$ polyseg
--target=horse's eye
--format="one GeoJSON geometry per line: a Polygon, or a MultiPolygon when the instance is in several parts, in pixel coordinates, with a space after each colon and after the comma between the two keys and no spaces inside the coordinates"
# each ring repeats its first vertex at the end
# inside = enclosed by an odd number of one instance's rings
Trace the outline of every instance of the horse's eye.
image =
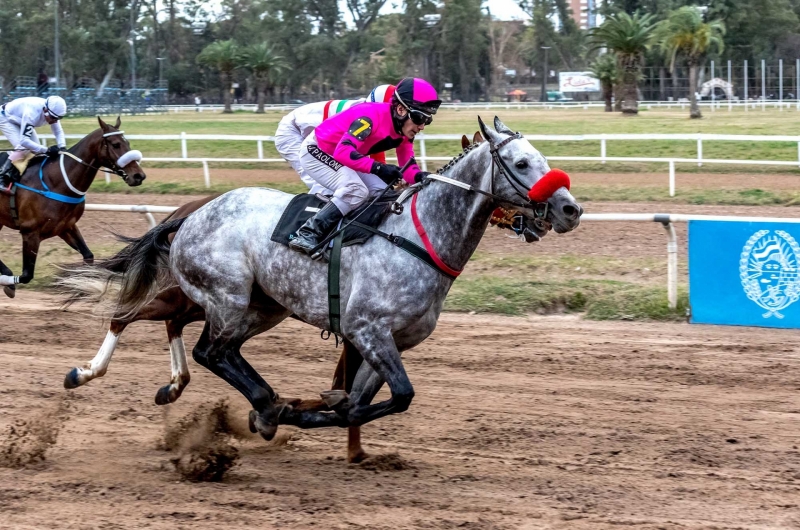
{"type": "Polygon", "coordinates": [[[116,150],[117,149],[121,147],[121,144],[119,143],[112,143],[112,148],[113,146],[116,150]]]}
{"type": "Polygon", "coordinates": [[[518,169],[523,170],[527,168],[528,168],[528,162],[524,160],[517,162],[515,165],[518,169]]]}

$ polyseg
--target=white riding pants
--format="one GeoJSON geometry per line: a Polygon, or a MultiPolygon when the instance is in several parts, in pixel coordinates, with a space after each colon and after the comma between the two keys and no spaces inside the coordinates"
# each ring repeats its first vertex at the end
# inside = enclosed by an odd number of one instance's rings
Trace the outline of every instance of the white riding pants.
{"type": "Polygon", "coordinates": [[[311,154],[309,147],[313,150],[318,150],[315,134],[313,133],[304,140],[300,152],[300,161],[305,172],[319,184],[333,192],[332,201],[344,216],[364,203],[371,194],[382,191],[387,185],[378,176],[368,173],[361,173],[335,162],[330,154],[326,154],[329,160],[327,164],[311,154]]]}
{"type": "MultiPolygon", "coordinates": [[[[22,138],[19,126],[11,122],[4,116],[0,113],[0,131],[10,144],[12,149],[24,149],[21,143],[22,138]]],[[[27,150],[20,150],[9,153],[9,157],[12,162],[17,162],[28,156],[30,152],[27,150]]],[[[39,140],[35,131],[32,131],[31,140],[39,144],[39,140]]]]}
{"type": "Polygon", "coordinates": [[[300,150],[304,139],[299,131],[292,123],[288,123],[282,120],[279,124],[275,134],[275,147],[279,153],[299,175],[301,179],[310,189],[309,193],[315,194],[316,193],[330,194],[330,192],[318,183],[305,172],[300,161],[300,150]]]}

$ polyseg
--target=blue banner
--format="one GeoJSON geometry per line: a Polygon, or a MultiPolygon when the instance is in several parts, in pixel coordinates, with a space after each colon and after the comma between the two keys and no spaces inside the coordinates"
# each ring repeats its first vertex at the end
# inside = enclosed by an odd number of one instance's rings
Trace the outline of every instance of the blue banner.
{"type": "Polygon", "coordinates": [[[797,274],[800,261],[800,223],[760,223],[725,221],[690,221],[689,226],[689,279],[691,322],[697,323],[792,328],[800,328],[800,279],[797,274]]]}

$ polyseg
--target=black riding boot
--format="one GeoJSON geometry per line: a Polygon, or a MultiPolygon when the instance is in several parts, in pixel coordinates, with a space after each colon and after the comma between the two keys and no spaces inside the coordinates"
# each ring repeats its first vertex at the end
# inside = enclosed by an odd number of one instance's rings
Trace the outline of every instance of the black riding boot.
{"type": "Polygon", "coordinates": [[[0,193],[11,195],[11,189],[15,181],[18,180],[19,172],[10,159],[6,158],[5,162],[0,167],[0,193]]]}
{"type": "Polygon", "coordinates": [[[295,236],[289,243],[289,247],[293,250],[310,254],[314,248],[318,245],[336,224],[343,218],[343,214],[333,202],[329,202],[318,212],[312,217],[308,219],[304,225],[299,228],[295,236]]]}

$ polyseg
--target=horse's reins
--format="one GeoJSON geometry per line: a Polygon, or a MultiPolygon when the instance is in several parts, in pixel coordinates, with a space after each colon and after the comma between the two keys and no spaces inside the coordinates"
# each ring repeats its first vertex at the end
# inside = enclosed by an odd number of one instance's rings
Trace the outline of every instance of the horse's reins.
{"type": "MultiPolygon", "coordinates": [[[[119,176],[123,179],[127,177],[127,173],[114,162],[112,168],[96,167],[84,161],[80,158],[67,151],[60,151],[60,154],[68,156],[77,162],[96,171],[112,174],[119,176]]],[[[111,136],[120,135],[124,135],[124,131],[116,131],[103,134],[103,144],[108,150],[108,143],[107,138],[111,136]]]]}

